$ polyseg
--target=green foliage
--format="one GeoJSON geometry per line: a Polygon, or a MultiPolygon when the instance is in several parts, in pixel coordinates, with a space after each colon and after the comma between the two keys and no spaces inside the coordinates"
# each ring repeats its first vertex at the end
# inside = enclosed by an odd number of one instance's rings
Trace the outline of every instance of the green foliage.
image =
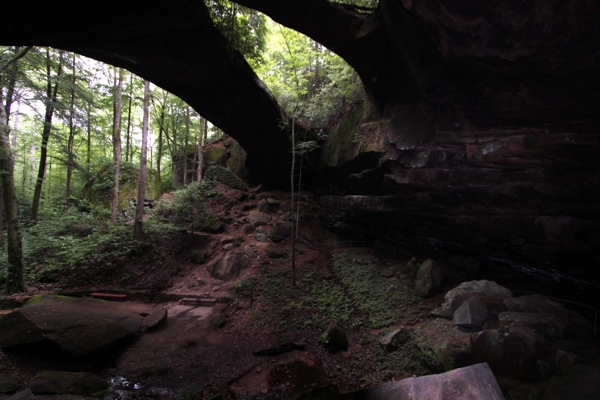
{"type": "Polygon", "coordinates": [[[260,78],[265,82],[286,112],[304,120],[314,127],[327,127],[336,121],[350,105],[364,97],[364,92],[358,75],[348,64],[335,54],[309,38],[295,31],[285,28],[270,21],[268,40],[263,62],[255,69],[260,78]]]}
{"type": "Polygon", "coordinates": [[[194,227],[200,228],[204,226],[208,223],[211,224],[212,215],[206,207],[206,199],[211,193],[220,194],[214,190],[216,185],[215,181],[205,180],[202,183],[194,182],[183,188],[172,193],[172,196],[165,196],[158,201],[154,213],[157,217],[161,217],[178,226],[183,226],[192,223],[194,227]]]}
{"type": "Polygon", "coordinates": [[[229,41],[234,48],[241,52],[252,67],[256,67],[262,60],[262,53],[265,47],[266,25],[266,19],[264,15],[254,10],[238,5],[237,3],[226,0],[205,0],[205,1],[215,25],[224,35],[229,41]]]}

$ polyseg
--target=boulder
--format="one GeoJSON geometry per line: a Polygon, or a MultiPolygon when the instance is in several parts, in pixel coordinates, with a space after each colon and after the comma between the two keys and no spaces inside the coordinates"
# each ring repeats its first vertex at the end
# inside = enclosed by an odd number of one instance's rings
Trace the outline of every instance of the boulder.
{"type": "Polygon", "coordinates": [[[253,232],[254,230],[254,226],[250,224],[245,224],[242,226],[242,230],[245,234],[249,234],[253,232]]]}
{"type": "Polygon", "coordinates": [[[226,323],[227,322],[225,316],[221,315],[214,315],[212,318],[211,323],[214,328],[222,328],[226,323]]]}
{"type": "Polygon", "coordinates": [[[269,204],[268,204],[266,199],[261,199],[258,203],[258,210],[261,212],[266,213],[270,211],[270,209],[269,204]]]}
{"type": "Polygon", "coordinates": [[[108,388],[109,384],[103,380],[88,372],[43,371],[37,375],[29,382],[28,387],[35,395],[67,395],[90,396],[108,388]]]}
{"type": "Polygon", "coordinates": [[[400,283],[406,286],[411,287],[415,284],[414,283],[418,269],[417,261],[413,258],[407,263],[401,267],[399,269],[396,276],[400,283]]]}
{"type": "Polygon", "coordinates": [[[223,245],[222,250],[224,251],[228,251],[234,249],[236,247],[234,243],[230,243],[223,245]]]}
{"type": "Polygon", "coordinates": [[[533,329],[550,341],[561,340],[565,335],[565,331],[568,323],[562,318],[552,313],[527,313],[511,311],[499,313],[498,319],[501,327],[505,327],[517,322],[525,325],[533,329]]]}
{"type": "Polygon", "coordinates": [[[457,369],[437,375],[431,375],[405,379],[400,381],[387,383],[382,385],[341,396],[340,399],[348,399],[381,400],[385,399],[406,400],[426,399],[431,400],[455,400],[459,399],[486,400],[503,400],[504,397],[494,375],[486,363],[479,364],[457,369]]]}
{"type": "Polygon", "coordinates": [[[489,315],[487,307],[479,298],[474,297],[467,300],[454,312],[452,320],[455,325],[467,328],[476,329],[480,329],[484,327],[489,315]]]}
{"type": "Polygon", "coordinates": [[[542,336],[527,326],[512,323],[509,327],[498,330],[486,330],[473,335],[471,346],[471,353],[473,362],[487,362],[496,375],[530,381],[539,381],[546,378],[550,372],[547,360],[552,357],[548,341],[542,336]]]}
{"type": "Polygon", "coordinates": [[[413,331],[413,336],[420,351],[431,360],[431,367],[447,371],[470,364],[470,334],[459,331],[455,325],[450,321],[443,319],[434,319],[423,325],[413,331]]]}
{"type": "Polygon", "coordinates": [[[240,190],[247,190],[245,183],[236,176],[235,173],[228,169],[217,165],[208,168],[205,174],[205,179],[215,180],[216,181],[224,184],[232,188],[240,190]]]}
{"type": "Polygon", "coordinates": [[[11,396],[6,398],[5,400],[35,400],[36,398],[32,391],[30,389],[26,389],[24,390],[19,392],[11,396]]]}
{"type": "Polygon", "coordinates": [[[235,241],[235,237],[231,236],[224,236],[223,238],[222,236],[220,243],[223,245],[227,244],[232,243],[235,241]]]}
{"type": "Polygon", "coordinates": [[[540,383],[537,387],[532,390],[531,399],[536,400],[562,400],[566,399],[589,400],[595,400],[600,399],[600,368],[596,366],[580,365],[575,365],[559,372],[546,381],[540,383]]]}
{"type": "Polygon", "coordinates": [[[509,298],[513,296],[511,291],[499,285],[496,282],[485,280],[464,282],[446,293],[444,302],[442,305],[442,312],[449,312],[451,316],[457,308],[460,307],[465,300],[474,296],[466,296],[472,294],[480,295],[480,297],[498,298],[500,299],[509,298]]]}
{"type": "Polygon", "coordinates": [[[19,389],[21,385],[20,384],[17,380],[4,375],[0,374],[0,394],[10,394],[14,393],[19,389]]]}
{"type": "Polygon", "coordinates": [[[267,235],[264,233],[257,233],[255,237],[258,242],[267,242],[267,235]]]}
{"type": "Polygon", "coordinates": [[[145,318],[146,328],[149,332],[165,324],[167,320],[167,309],[163,308],[158,308],[145,318]]]}
{"type": "Polygon", "coordinates": [[[408,341],[411,337],[410,332],[406,328],[402,327],[391,332],[384,336],[380,341],[380,343],[385,350],[389,352],[395,351],[402,345],[408,341]]]}
{"type": "Polygon", "coordinates": [[[206,259],[206,254],[204,250],[199,250],[192,252],[190,256],[191,261],[195,263],[200,265],[205,263],[206,259]]]}
{"type": "Polygon", "coordinates": [[[201,230],[205,232],[212,233],[217,233],[221,232],[224,228],[223,224],[218,215],[214,214],[216,213],[209,212],[205,219],[201,230]]]}
{"type": "Polygon", "coordinates": [[[250,263],[250,258],[245,253],[238,251],[233,252],[229,252],[214,262],[207,266],[207,270],[214,278],[226,281],[237,277],[250,263]]]}
{"type": "Polygon", "coordinates": [[[106,351],[134,337],[135,333],[139,331],[142,319],[140,315],[132,311],[119,309],[109,302],[98,300],[74,298],[62,296],[48,295],[41,295],[31,299],[21,308],[0,318],[0,348],[5,348],[36,343],[54,343],[68,353],[75,356],[84,356],[106,351]]]}
{"type": "Polygon", "coordinates": [[[281,222],[276,222],[273,227],[269,232],[269,237],[273,242],[278,243],[284,240],[291,235],[292,231],[292,225],[287,223],[281,222]]]}
{"type": "Polygon", "coordinates": [[[584,318],[579,313],[567,309],[561,304],[546,297],[539,295],[530,295],[513,298],[504,299],[504,303],[507,307],[509,311],[513,311],[527,313],[552,313],[566,321],[565,334],[566,338],[577,337],[587,337],[591,335],[592,331],[592,324],[584,318]]]}
{"type": "Polygon", "coordinates": [[[348,341],[346,333],[344,329],[336,325],[329,329],[325,335],[323,343],[325,347],[329,352],[333,354],[347,349],[348,345],[348,341]]]}
{"type": "Polygon", "coordinates": [[[271,219],[271,216],[263,212],[254,210],[256,211],[254,211],[250,212],[248,216],[248,221],[252,226],[256,227],[267,224],[271,219]]]}
{"type": "Polygon", "coordinates": [[[425,298],[433,296],[439,292],[442,286],[443,280],[443,272],[441,266],[431,259],[424,261],[418,270],[415,282],[415,288],[418,295],[425,298]]]}
{"type": "Polygon", "coordinates": [[[287,257],[289,255],[288,251],[285,247],[271,243],[266,246],[264,250],[268,257],[273,258],[271,259],[283,258],[287,257]]]}

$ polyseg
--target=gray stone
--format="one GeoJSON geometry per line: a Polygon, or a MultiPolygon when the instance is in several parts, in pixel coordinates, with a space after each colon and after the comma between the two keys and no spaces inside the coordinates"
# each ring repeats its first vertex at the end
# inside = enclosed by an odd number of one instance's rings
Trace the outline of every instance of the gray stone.
{"type": "Polygon", "coordinates": [[[269,204],[268,204],[266,199],[261,199],[258,203],[258,209],[260,212],[267,213],[269,210],[269,204]]]}
{"type": "Polygon", "coordinates": [[[256,253],[252,247],[248,245],[245,245],[243,248],[243,252],[250,258],[254,258],[256,257],[256,253]]]}
{"type": "Polygon", "coordinates": [[[498,330],[486,330],[473,335],[471,346],[471,353],[473,362],[487,362],[496,375],[530,381],[539,381],[547,378],[547,361],[552,355],[548,340],[527,326],[514,323],[508,327],[498,330]]]}
{"type": "Polygon", "coordinates": [[[368,254],[366,255],[361,255],[354,259],[353,260],[356,264],[363,265],[367,265],[376,263],[378,261],[376,257],[372,255],[368,254]]]}
{"type": "Polygon", "coordinates": [[[232,243],[236,240],[235,239],[233,236],[223,236],[220,242],[223,245],[227,244],[232,243]]]}
{"type": "Polygon", "coordinates": [[[225,244],[222,248],[223,251],[228,251],[233,249],[237,246],[233,243],[227,243],[229,244],[225,244]]]}
{"type": "Polygon", "coordinates": [[[264,230],[263,226],[260,226],[256,228],[256,232],[259,233],[266,233],[265,228],[264,230]]]}
{"type": "Polygon", "coordinates": [[[271,206],[278,207],[280,205],[280,201],[269,197],[268,199],[267,197],[267,203],[271,206]]]}
{"type": "Polygon", "coordinates": [[[397,275],[397,277],[400,283],[406,286],[411,287],[415,284],[414,283],[418,269],[417,261],[414,257],[406,264],[399,268],[397,275]]]}
{"type": "Polygon", "coordinates": [[[390,269],[384,269],[379,272],[379,276],[384,277],[385,277],[389,278],[394,276],[394,271],[390,269]]]}
{"type": "Polygon", "coordinates": [[[285,247],[271,243],[266,246],[264,250],[268,257],[273,258],[271,259],[283,258],[287,257],[289,255],[288,251],[285,247]]]}
{"type": "Polygon", "coordinates": [[[30,389],[26,389],[24,390],[19,392],[5,399],[8,400],[35,400],[36,398],[32,391],[30,389]]]}
{"type": "Polygon", "coordinates": [[[201,250],[193,251],[190,257],[191,261],[195,263],[201,265],[202,263],[203,265],[206,260],[206,255],[205,251],[201,250]]]}
{"type": "Polygon", "coordinates": [[[406,328],[402,327],[391,332],[384,336],[379,342],[386,351],[391,352],[397,350],[402,345],[408,341],[411,337],[410,332],[406,328]]]}
{"type": "Polygon", "coordinates": [[[328,351],[333,354],[347,349],[348,345],[348,341],[346,333],[344,329],[338,326],[334,326],[329,329],[325,336],[325,340],[323,344],[328,351]]]}
{"type": "Polygon", "coordinates": [[[255,228],[250,224],[245,224],[242,226],[242,230],[245,234],[249,234],[253,232],[255,228]]]}
{"type": "Polygon", "coordinates": [[[267,224],[271,219],[271,216],[263,212],[259,211],[253,211],[249,213],[248,219],[249,223],[255,227],[256,227],[267,224]]]}
{"type": "Polygon", "coordinates": [[[441,266],[432,259],[428,259],[422,264],[417,272],[415,283],[415,289],[418,295],[425,298],[434,296],[440,291],[443,281],[443,272],[441,266]]]}
{"type": "Polygon", "coordinates": [[[475,281],[464,282],[448,292],[445,296],[445,300],[441,308],[445,310],[450,310],[453,314],[456,309],[461,306],[466,299],[470,297],[464,295],[471,294],[479,294],[486,297],[507,298],[514,296],[511,291],[499,285],[495,282],[486,280],[481,280],[475,281]]]}
{"type": "Polygon", "coordinates": [[[91,396],[95,393],[99,392],[108,388],[109,386],[107,382],[88,372],[43,371],[37,375],[29,382],[28,387],[35,395],[67,395],[65,394],[84,396],[91,396]]]}
{"type": "Polygon", "coordinates": [[[353,399],[376,400],[426,400],[505,400],[502,392],[494,375],[486,363],[461,368],[437,375],[430,375],[405,379],[400,381],[387,383],[379,386],[340,396],[339,399],[349,400],[353,399]]]}
{"type": "Polygon", "coordinates": [[[276,222],[273,227],[269,232],[269,237],[273,242],[278,243],[284,240],[291,235],[292,231],[292,225],[287,223],[281,222],[276,222]]]}
{"type": "Polygon", "coordinates": [[[533,390],[530,398],[534,400],[563,400],[567,399],[588,400],[595,400],[600,399],[600,368],[596,366],[582,365],[575,365],[569,368],[563,369],[546,381],[541,383],[533,390]]]}
{"type": "Polygon", "coordinates": [[[503,312],[498,315],[498,319],[501,326],[504,327],[516,322],[524,324],[535,330],[550,341],[558,340],[564,338],[567,325],[567,322],[562,318],[552,313],[527,313],[512,311],[503,312]]]}
{"type": "Polygon", "coordinates": [[[147,331],[151,331],[165,324],[167,320],[167,309],[162,308],[158,308],[145,318],[146,326],[147,331]]]}
{"type": "Polygon", "coordinates": [[[17,380],[7,376],[0,374],[0,394],[10,394],[14,393],[19,389],[21,385],[20,384],[17,380]]]}
{"type": "Polygon", "coordinates": [[[483,328],[489,314],[487,308],[479,298],[470,298],[463,303],[453,314],[453,323],[458,326],[469,328],[483,328]]]}
{"type": "Polygon", "coordinates": [[[471,335],[461,331],[450,321],[443,319],[434,319],[416,329],[412,333],[415,341],[419,349],[429,360],[429,364],[430,368],[448,371],[463,366],[468,365],[470,360],[470,349],[471,335]]]}
{"type": "Polygon", "coordinates": [[[584,318],[579,313],[567,309],[559,303],[541,295],[529,295],[525,296],[505,299],[504,303],[510,311],[529,313],[552,313],[561,318],[566,322],[565,333],[565,338],[570,338],[587,337],[591,335],[592,331],[592,324],[584,318]]]}
{"type": "Polygon", "coordinates": [[[235,252],[229,252],[209,265],[207,266],[207,270],[214,278],[227,281],[236,277],[250,264],[250,258],[242,252],[237,251],[235,252]]]}
{"type": "Polygon", "coordinates": [[[35,343],[54,343],[71,355],[84,356],[105,351],[133,338],[136,332],[140,330],[142,318],[138,313],[116,308],[109,302],[100,300],[84,299],[61,296],[47,295],[41,295],[33,298],[18,310],[4,316],[0,318],[0,348],[4,348],[35,343]]]}
{"type": "Polygon", "coordinates": [[[264,233],[257,233],[255,237],[258,242],[267,242],[267,235],[264,233]]]}

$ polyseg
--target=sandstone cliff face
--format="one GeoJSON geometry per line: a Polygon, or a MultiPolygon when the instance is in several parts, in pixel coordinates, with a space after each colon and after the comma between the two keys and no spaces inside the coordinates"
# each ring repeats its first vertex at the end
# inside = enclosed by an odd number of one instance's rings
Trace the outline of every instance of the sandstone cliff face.
{"type": "Polygon", "coordinates": [[[333,230],[396,244],[407,244],[446,251],[450,254],[467,254],[556,280],[585,281],[587,287],[600,288],[600,271],[590,267],[600,260],[600,215],[597,205],[600,198],[600,119],[598,113],[600,79],[597,73],[600,64],[598,4],[590,1],[534,2],[509,1],[485,3],[434,0],[419,2],[404,0],[412,20],[429,34],[443,58],[443,69],[427,88],[427,98],[417,104],[387,108],[382,118],[375,118],[366,110],[356,109],[331,134],[322,152],[319,188],[322,204],[328,208],[325,220],[333,230]]]}

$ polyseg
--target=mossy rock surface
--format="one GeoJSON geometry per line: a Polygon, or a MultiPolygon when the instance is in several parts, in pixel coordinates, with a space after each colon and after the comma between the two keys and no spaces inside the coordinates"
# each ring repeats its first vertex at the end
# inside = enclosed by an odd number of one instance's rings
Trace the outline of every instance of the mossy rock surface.
{"type": "Polygon", "coordinates": [[[248,180],[246,166],[247,153],[243,149],[236,141],[230,149],[230,156],[226,163],[227,168],[234,172],[235,174],[245,182],[249,181],[248,180]]]}
{"type": "Polygon", "coordinates": [[[215,163],[220,165],[224,164],[227,157],[227,150],[225,147],[217,146],[211,146],[213,147],[204,148],[202,152],[203,158],[205,162],[210,162],[215,163]]]}
{"type": "Polygon", "coordinates": [[[232,188],[240,190],[247,190],[246,186],[235,174],[235,173],[228,169],[220,166],[211,166],[206,172],[205,179],[210,179],[224,184],[232,188]]]}
{"type": "Polygon", "coordinates": [[[203,224],[202,231],[204,231],[210,233],[217,233],[222,231],[224,227],[223,228],[223,224],[220,219],[219,216],[214,213],[210,212],[206,217],[203,224]]]}

